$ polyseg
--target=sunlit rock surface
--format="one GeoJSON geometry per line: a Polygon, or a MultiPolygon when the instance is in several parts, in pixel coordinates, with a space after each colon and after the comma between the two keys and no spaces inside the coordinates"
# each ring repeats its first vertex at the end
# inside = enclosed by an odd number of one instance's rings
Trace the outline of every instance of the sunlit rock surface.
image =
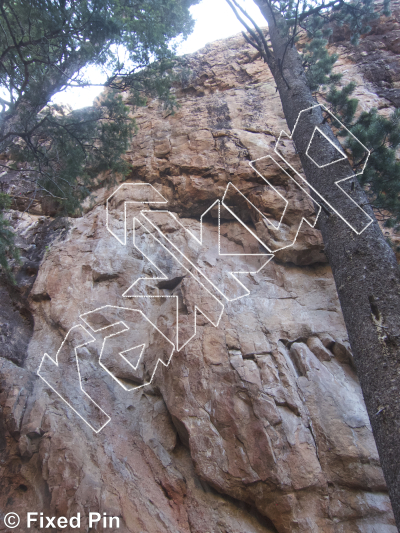
{"type": "MultiPolygon", "coordinates": [[[[292,239],[291,228],[303,217],[313,221],[315,207],[305,192],[272,164],[259,170],[276,188],[267,188],[248,162],[272,154],[276,139],[286,126],[271,73],[239,36],[212,44],[188,58],[188,76],[175,89],[180,108],[171,115],[155,100],[134,113],[139,129],[126,156],[133,169],[127,183],[151,183],[168,203],[150,207],[160,229],[197,268],[220,281],[220,291],[245,297],[226,302],[217,328],[198,312],[194,339],[173,355],[168,367],[158,366],[151,384],[140,388],[151,370],[140,360],[136,370],[119,360],[104,360],[109,372],[98,364],[101,347],[99,338],[77,351],[83,388],[112,420],[96,434],[36,373],[45,353],[54,359],[69,329],[83,322],[80,316],[107,305],[141,310],[166,337],[174,341],[177,322],[174,304],[178,301],[182,342],[193,334],[196,305],[211,314],[219,311],[182,265],[169,264],[172,281],[142,281],[135,287],[137,299],[122,296],[137,278],[158,276],[154,266],[132,244],[131,231],[124,246],[107,230],[105,201],[114,191],[99,186],[87,202],[82,218],[53,220],[36,206],[36,215],[14,211],[10,216],[18,233],[23,263],[17,274],[18,288],[3,291],[0,313],[1,513],[41,511],[50,516],[82,516],[82,531],[87,531],[89,511],[120,517],[122,532],[149,533],[396,532],[391,508],[350,350],[331,271],[326,261],[320,232],[304,222],[294,245],[282,250],[257,273],[241,277],[243,289],[225,272],[243,268],[243,253],[268,253],[255,238],[279,248],[292,239]],[[258,209],[232,199],[231,204],[246,226],[221,209],[220,248],[233,255],[228,259],[218,255],[218,213],[214,207],[204,219],[203,242],[200,247],[177,221],[196,235],[200,217],[217,199],[221,200],[230,182],[258,209]],[[280,233],[265,224],[257,209],[277,223],[283,212],[277,193],[290,201],[280,233]],[[168,208],[176,218],[153,212],[168,208]]],[[[374,61],[362,51],[373,45],[384,61],[395,62],[393,44],[379,28],[355,50],[340,42],[340,70],[360,83],[357,94],[363,108],[391,109],[400,71],[393,72],[393,88],[382,85],[374,61]]],[[[77,377],[73,344],[69,345],[69,360],[55,372],[60,386],[79,409],[83,397],[77,377]]],[[[119,231],[123,228],[121,203],[109,203],[119,231]]],[[[291,143],[284,143],[285,159],[300,171],[291,143]]],[[[102,412],[88,409],[94,429],[101,426],[102,412]]],[[[130,205],[128,219],[140,218],[140,205],[130,205]]],[[[399,32],[394,16],[384,24],[393,32],[399,32]]],[[[148,234],[137,226],[135,237],[157,235],[155,228],[148,234]]],[[[15,178],[8,176],[8,186],[17,193],[15,178]]],[[[144,325],[142,331],[151,336],[152,326],[144,325]]]]}

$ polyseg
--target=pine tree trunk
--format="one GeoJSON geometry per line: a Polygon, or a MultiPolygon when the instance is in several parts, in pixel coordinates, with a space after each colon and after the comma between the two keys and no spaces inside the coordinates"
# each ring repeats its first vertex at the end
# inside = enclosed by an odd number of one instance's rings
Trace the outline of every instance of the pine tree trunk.
{"type": "MultiPolygon", "coordinates": [[[[322,210],[318,226],[322,233],[326,253],[333,273],[356,366],[388,489],[398,529],[400,530],[400,272],[394,253],[386,241],[371,210],[368,205],[363,208],[375,221],[358,236],[338,215],[322,210]]],[[[301,59],[295,47],[286,49],[282,75],[278,66],[278,59],[282,60],[286,44],[286,37],[278,30],[268,4],[262,0],[255,0],[268,23],[275,64],[270,65],[280,96],[288,128],[292,131],[300,112],[316,104],[306,81],[301,59]]],[[[301,126],[295,128],[293,138],[307,181],[324,196],[333,199],[339,205],[345,196],[333,182],[350,175],[351,169],[347,159],[330,167],[318,168],[305,153],[316,125],[335,145],[339,145],[328,123],[323,123],[321,108],[302,114],[301,126]]],[[[368,200],[356,178],[352,178],[354,190],[350,193],[359,205],[367,204],[368,200]]],[[[325,140],[321,145],[321,150],[325,150],[325,157],[335,158],[334,150],[327,154],[325,140]]],[[[348,215],[357,224],[357,213],[348,215]]]]}

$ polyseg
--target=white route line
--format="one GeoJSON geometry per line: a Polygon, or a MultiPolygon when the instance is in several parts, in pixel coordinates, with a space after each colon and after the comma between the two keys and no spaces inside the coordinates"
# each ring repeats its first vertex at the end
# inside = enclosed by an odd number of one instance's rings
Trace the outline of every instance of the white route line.
{"type": "MultiPolygon", "coordinates": [[[[265,216],[232,182],[229,182],[224,193],[222,200],[222,204],[230,213],[234,215],[236,219],[240,221],[240,218],[235,215],[234,214],[225,203],[225,198],[228,192],[229,187],[232,186],[257,212],[261,216],[270,224],[273,228],[278,229],[286,213],[289,203],[289,202],[275,187],[255,169],[252,165],[254,162],[265,158],[269,158],[273,160],[271,156],[265,156],[249,163],[250,165],[259,175],[285,202],[285,206],[280,220],[277,225],[276,225],[265,216]]],[[[249,230],[249,229],[246,225],[245,227],[249,230]]]]}
{"type": "MultiPolygon", "coordinates": [[[[99,359],[99,365],[127,391],[139,389],[151,383],[153,379],[160,362],[164,367],[168,367],[175,349],[175,345],[167,338],[153,322],[149,320],[147,316],[139,309],[134,309],[126,307],[106,305],[82,314],[78,317],[94,332],[97,333],[116,325],[120,324],[126,328],[108,336],[104,337],[99,359]],[[135,313],[136,312],[140,313],[142,317],[158,331],[161,335],[172,347],[167,363],[165,363],[160,359],[158,359],[149,382],[131,388],[127,388],[117,377],[112,374],[101,361],[102,356],[105,344],[107,339],[118,335],[131,329],[121,319],[115,322],[106,326],[95,329],[88,322],[84,317],[107,308],[123,310],[135,313]]],[[[121,354],[143,345],[141,356],[144,350],[145,344],[141,344],[119,353],[127,362],[130,366],[136,370],[140,360],[140,357],[135,367],[121,354]]]]}
{"type": "MultiPolygon", "coordinates": [[[[355,137],[349,129],[322,104],[317,104],[299,112],[291,136],[282,130],[276,143],[274,151],[291,169],[303,181],[307,184],[309,188],[315,192],[358,236],[373,222],[373,220],[339,184],[350,179],[355,176],[361,175],[364,171],[370,155],[370,152],[357,137],[355,137]],[[318,107],[320,107],[328,113],[360,144],[367,153],[367,156],[364,164],[359,172],[353,173],[349,176],[334,182],[338,187],[352,202],[370,221],[359,233],[325,198],[307,181],[307,179],[297,172],[290,164],[277,150],[282,136],[285,135],[288,139],[293,140],[293,135],[302,114],[318,107]]],[[[318,168],[322,168],[338,162],[341,160],[337,160],[318,168]]],[[[311,160],[318,166],[316,162],[307,154],[307,157],[311,160]]],[[[328,139],[335,148],[339,151],[338,147],[336,146],[328,139]]],[[[307,153],[311,142],[311,138],[307,148],[307,153]]],[[[316,126],[313,133],[312,138],[315,132],[316,126]]]]}
{"type": "Polygon", "coordinates": [[[57,352],[55,360],[46,353],[44,355],[40,364],[37,374],[76,414],[96,433],[98,433],[110,422],[111,418],[85,391],[82,386],[82,381],[80,371],[79,360],[77,352],[77,349],[87,345],[97,340],[81,325],[74,325],[67,333],[58,351],[57,352]],[[81,390],[89,399],[108,419],[100,428],[96,430],[76,409],[61,396],[40,373],[43,364],[46,357],[59,368],[58,355],[63,347],[71,331],[78,328],[83,330],[92,339],[74,348],[78,374],[81,390]]]}
{"type": "Polygon", "coordinates": [[[143,355],[146,344],[141,344],[136,346],[129,349],[123,351],[118,354],[119,355],[136,371],[143,355]],[[138,358],[136,365],[131,364],[129,361],[124,355],[124,354],[133,350],[138,349],[136,348],[141,348],[141,351],[138,358]]]}
{"type": "Polygon", "coordinates": [[[140,204],[149,203],[154,204],[165,204],[169,202],[156,190],[154,186],[148,183],[124,183],[117,188],[107,199],[106,204],[106,228],[121,244],[126,245],[126,241],[127,229],[126,225],[127,223],[127,204],[140,204]],[[125,226],[124,231],[124,242],[109,228],[109,202],[114,195],[122,188],[128,186],[133,186],[140,187],[147,186],[152,188],[155,192],[158,198],[159,196],[163,200],[146,200],[142,201],[130,200],[124,201],[124,222],[125,226]]]}
{"type": "MultiPolygon", "coordinates": [[[[176,344],[169,340],[153,322],[139,309],[107,305],[80,315],[80,319],[94,332],[99,332],[120,324],[125,328],[104,338],[99,357],[99,365],[127,391],[139,389],[151,383],[160,363],[165,367],[169,367],[175,348],[178,352],[184,347],[197,335],[197,312],[201,313],[214,327],[218,326],[223,314],[225,306],[208,290],[200,280],[181,263],[177,257],[156,238],[138,219],[133,218],[133,244],[139,251],[156,269],[163,277],[140,277],[123,294],[123,298],[176,298],[176,344]],[[139,313],[151,326],[157,330],[172,347],[167,363],[158,359],[149,382],[128,389],[123,383],[106,368],[101,359],[107,339],[120,334],[131,329],[121,320],[101,328],[93,329],[83,317],[106,308],[113,308],[139,313]],[[218,319],[215,324],[196,304],[194,312],[194,334],[179,348],[179,322],[178,295],[160,295],[152,296],[127,294],[136,284],[140,280],[165,280],[169,277],[157,267],[153,261],[135,245],[135,221],[139,224],[152,238],[172,256],[183,269],[199,283],[222,308],[218,319]]],[[[301,111],[298,116],[291,135],[282,130],[275,146],[274,151],[303,182],[312,190],[354,231],[359,235],[372,223],[372,219],[342,188],[339,184],[363,173],[369,158],[370,152],[323,104],[317,104],[301,111]],[[284,135],[291,140],[302,114],[318,107],[323,109],[333,117],[363,148],[368,153],[365,162],[360,172],[334,182],[341,190],[371,221],[358,233],[345,218],[335,209],[326,200],[302,175],[298,173],[282,155],[277,151],[281,140],[284,135]]],[[[269,158],[308,196],[316,203],[308,192],[284,169],[270,156],[268,155],[249,162],[251,167],[285,202],[283,213],[277,226],[258,210],[254,204],[235,186],[230,182],[227,186],[221,202],[217,200],[200,216],[200,240],[178,220],[174,213],[168,211],[178,224],[194,238],[198,244],[203,245],[203,218],[214,206],[218,204],[218,252],[220,256],[270,256],[266,262],[256,271],[227,271],[242,286],[247,293],[231,300],[191,261],[161,231],[146,215],[147,210],[143,210],[139,213],[168,241],[202,277],[228,301],[234,301],[250,294],[250,292],[234,274],[257,274],[274,256],[271,249],[226,205],[225,200],[230,185],[273,227],[278,230],[286,213],[289,201],[252,165],[258,161],[269,158]],[[262,245],[272,254],[230,254],[221,252],[221,224],[220,209],[221,203],[234,218],[262,245]]],[[[83,390],[77,349],[97,340],[82,325],[76,325],[69,330],[57,352],[55,360],[45,353],[40,364],[37,374],[95,433],[99,433],[108,423],[112,418],[83,390]],[[108,419],[97,431],[80,413],[57,392],[40,373],[46,357],[59,368],[58,355],[72,330],[80,328],[92,339],[75,347],[75,357],[81,390],[89,399],[108,419]]],[[[122,245],[126,245],[127,229],[127,204],[165,204],[169,202],[150,183],[123,183],[106,200],[106,228],[122,245]],[[150,187],[161,200],[124,200],[124,237],[123,241],[109,228],[109,202],[122,188],[128,186],[146,188],[150,187]]],[[[348,156],[339,148],[316,126],[307,147],[306,155],[321,169],[342,160],[348,156]],[[316,131],[323,135],[338,151],[343,157],[325,165],[319,165],[308,153],[316,131]]],[[[137,369],[147,344],[140,344],[118,353],[135,371],[137,369]],[[137,363],[133,365],[124,355],[128,352],[142,347],[137,363]]],[[[313,225],[303,216],[301,220],[294,241],[288,245],[280,248],[275,252],[295,245],[303,220],[311,227],[315,226],[322,208],[317,204],[319,208],[313,225]]]]}
{"type": "Polygon", "coordinates": [[[343,160],[347,159],[347,157],[345,153],[331,141],[325,133],[323,133],[321,129],[316,126],[315,127],[313,133],[309,142],[306,150],[306,154],[314,163],[319,169],[326,167],[343,160]],[[342,156],[342,157],[331,162],[327,163],[323,165],[319,165],[308,153],[315,134],[317,131],[339,152],[342,156]]]}
{"type": "Polygon", "coordinates": [[[265,159],[269,159],[275,163],[296,185],[298,187],[318,206],[318,209],[314,223],[312,224],[304,217],[302,217],[293,241],[289,244],[275,250],[271,250],[265,243],[226,205],[225,200],[229,185],[232,185],[245,199],[263,218],[267,223],[271,224],[274,228],[279,230],[280,227],[289,203],[285,198],[286,204],[285,208],[277,227],[262,213],[256,207],[245,195],[231,183],[229,183],[222,199],[222,205],[262,244],[269,251],[274,254],[279,251],[290,247],[294,245],[296,241],[303,223],[306,222],[310,227],[314,228],[321,211],[321,207],[301,185],[282,167],[279,164],[272,156],[268,155],[249,162],[249,164],[254,171],[271,187],[275,190],[268,180],[256,169],[253,163],[265,159]]]}
{"type": "MultiPolygon", "coordinates": [[[[216,200],[200,217],[200,240],[187,228],[182,224],[175,214],[169,211],[156,211],[169,213],[182,228],[201,245],[203,244],[203,218],[211,208],[218,204],[218,252],[220,256],[237,256],[260,257],[269,257],[256,271],[227,271],[245,291],[246,294],[233,298],[229,298],[215,283],[210,280],[198,266],[194,263],[161,231],[159,227],[148,218],[145,213],[154,213],[154,211],[142,210],[141,214],[149,224],[158,231],[159,234],[183,256],[188,263],[217,291],[229,302],[235,301],[251,294],[249,290],[234,274],[257,274],[272,258],[274,254],[257,253],[259,254],[243,253],[232,254],[230,253],[221,253],[220,236],[220,201],[216,200]]],[[[252,235],[254,235],[252,231],[239,219],[238,219],[252,235]]],[[[200,283],[202,282],[191,272],[189,273],[200,283]]],[[[169,252],[179,263],[179,260],[169,251],[169,252]]],[[[265,246],[258,238],[257,240],[265,246]]]]}
{"type": "MultiPolygon", "coordinates": [[[[218,326],[223,314],[224,306],[204,285],[200,280],[181,263],[164,245],[136,218],[134,218],[134,229],[135,227],[135,221],[139,224],[153,240],[159,244],[187,273],[201,285],[218,304],[222,306],[220,314],[216,323],[214,323],[212,319],[208,317],[206,313],[200,309],[197,305],[195,305],[194,320],[194,328],[195,332],[181,347],[179,344],[179,334],[178,327],[179,323],[178,302],[177,300],[177,315],[176,338],[176,349],[178,352],[190,342],[195,337],[197,324],[196,323],[196,319],[197,311],[201,313],[214,327],[218,326]]],[[[141,297],[146,298],[149,296],[135,295],[131,295],[127,294],[136,284],[140,280],[169,279],[163,272],[164,278],[139,278],[121,295],[126,298],[132,298],[141,297]]],[[[136,245],[135,240],[136,231],[134,230],[133,235],[133,244],[138,251],[148,260],[153,264],[154,264],[146,254],[136,245]]],[[[156,297],[163,297],[161,294],[156,297]]],[[[161,270],[157,267],[156,267],[159,272],[161,270]]],[[[142,211],[141,214],[144,216],[142,211]]],[[[187,259],[185,255],[185,259],[187,259]]]]}

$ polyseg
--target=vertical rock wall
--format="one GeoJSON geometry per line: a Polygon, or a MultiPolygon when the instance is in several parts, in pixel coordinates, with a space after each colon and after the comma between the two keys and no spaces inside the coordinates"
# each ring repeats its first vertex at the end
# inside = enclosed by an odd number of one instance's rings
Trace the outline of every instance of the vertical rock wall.
{"type": "MultiPolygon", "coordinates": [[[[158,366],[152,384],[128,392],[121,385],[143,384],[146,367],[141,374],[111,361],[111,368],[120,382],[98,365],[101,344],[99,339],[77,352],[82,382],[72,379],[76,362],[71,344],[69,362],[58,378],[74,405],[80,406],[83,388],[112,419],[96,434],[36,373],[45,352],[54,358],[69,330],[83,320],[79,316],[106,305],[139,309],[170,339],[177,323],[173,302],[178,301],[180,315],[189,332],[198,306],[207,308],[201,288],[183,268],[171,268],[172,281],[143,282],[137,290],[138,300],[121,297],[138,277],[158,277],[153,265],[128,243],[124,246],[107,231],[105,202],[112,192],[99,185],[81,218],[53,222],[48,216],[14,213],[24,263],[18,275],[20,290],[3,294],[0,371],[1,437],[1,513],[41,511],[50,516],[82,515],[82,531],[88,531],[88,513],[94,511],[121,518],[120,532],[153,533],[392,532],[396,531],[379,460],[350,352],[336,291],[318,230],[303,224],[295,245],[282,251],[257,273],[240,278],[250,295],[226,303],[218,327],[198,313],[194,338],[172,358],[168,367],[158,366]]],[[[240,254],[264,252],[254,235],[276,242],[282,237],[239,204],[239,213],[253,235],[225,210],[219,225],[215,208],[204,218],[202,246],[194,246],[192,237],[175,220],[194,233],[199,230],[199,217],[222,195],[230,182],[256,206],[278,220],[276,198],[268,192],[248,162],[272,153],[277,136],[286,126],[271,74],[239,36],[212,44],[188,59],[188,76],[175,90],[180,107],[175,114],[167,114],[156,99],[135,113],[139,130],[126,157],[133,167],[127,183],[150,183],[167,201],[166,207],[153,205],[152,211],[168,208],[178,218],[158,217],[158,226],[195,265],[219,278],[226,289],[226,265],[217,248],[233,253],[228,266],[233,271],[242,269],[240,254]]],[[[288,230],[300,215],[313,218],[314,208],[308,197],[272,166],[262,172],[290,203],[284,227],[288,230]]],[[[365,85],[358,90],[364,105],[389,109],[391,103],[365,85]]],[[[339,68],[364,80],[365,68],[353,62],[349,51],[342,57],[339,68]]],[[[108,206],[122,230],[121,204],[115,201],[108,206]]],[[[128,216],[140,218],[140,206],[131,204],[128,216]]],[[[294,167],[298,164],[288,144],[285,155],[294,167]]]]}

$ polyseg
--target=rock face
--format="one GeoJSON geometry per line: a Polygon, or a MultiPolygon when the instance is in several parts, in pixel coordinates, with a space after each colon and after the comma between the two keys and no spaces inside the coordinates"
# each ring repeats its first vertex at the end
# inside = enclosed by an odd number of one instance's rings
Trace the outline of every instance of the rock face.
{"type": "MultiPolygon", "coordinates": [[[[99,187],[87,203],[83,218],[54,221],[46,216],[14,212],[24,262],[17,276],[20,289],[4,293],[1,320],[1,516],[13,511],[22,517],[19,531],[26,531],[26,511],[43,511],[46,516],[81,516],[81,531],[89,531],[89,511],[120,518],[120,532],[150,533],[397,532],[349,347],[335,287],[315,222],[314,207],[307,194],[277,166],[265,164],[257,169],[275,186],[273,190],[248,164],[272,153],[277,136],[286,127],[271,73],[239,36],[212,44],[188,59],[189,75],[175,91],[181,108],[168,116],[156,99],[135,113],[139,129],[127,157],[133,168],[121,194],[105,202],[114,191],[99,187]],[[295,244],[279,251],[263,268],[248,275],[236,274],[242,286],[227,272],[245,271],[249,254],[260,254],[255,262],[269,259],[257,237],[274,251],[289,243],[303,216],[311,225],[303,222],[295,244]],[[124,200],[145,201],[149,185],[136,187],[128,184],[152,184],[149,212],[143,216],[144,203],[127,203],[127,242],[123,245],[124,200]],[[150,385],[141,386],[150,379],[159,353],[168,364],[170,342],[176,342],[176,329],[181,337],[168,365],[158,364],[150,385]],[[122,322],[133,325],[132,337],[120,343],[117,334],[122,322]],[[225,206],[214,205],[203,218],[201,244],[199,217],[227,192],[225,206]],[[279,231],[265,223],[260,211],[281,226],[279,231]],[[170,259],[173,243],[177,246],[180,262],[170,259]],[[138,350],[142,339],[147,338],[142,359],[138,350]],[[289,201],[282,220],[282,197],[289,201]],[[36,374],[40,363],[47,384],[36,374]],[[58,368],[45,353],[55,360],[60,347],[58,368]],[[116,357],[124,349],[126,358],[116,357]]],[[[365,84],[358,89],[363,105],[387,108],[390,104],[365,84]]],[[[338,68],[363,79],[364,67],[344,55],[338,68]]],[[[288,143],[283,147],[286,160],[296,168],[295,156],[288,143]]]]}

